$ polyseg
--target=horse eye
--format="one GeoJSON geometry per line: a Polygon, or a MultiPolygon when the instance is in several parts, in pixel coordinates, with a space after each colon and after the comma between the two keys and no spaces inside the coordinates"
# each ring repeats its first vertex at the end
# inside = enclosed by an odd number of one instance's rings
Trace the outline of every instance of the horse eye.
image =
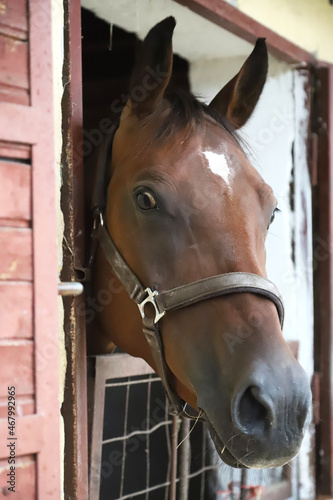
{"type": "Polygon", "coordinates": [[[148,191],[144,191],[137,194],[137,202],[140,209],[144,210],[148,210],[155,209],[157,205],[153,195],[148,191]]]}
{"type": "Polygon", "coordinates": [[[273,222],[275,218],[277,212],[280,212],[280,209],[276,207],[273,212],[270,219],[269,224],[267,229],[269,229],[270,226],[273,222]]]}

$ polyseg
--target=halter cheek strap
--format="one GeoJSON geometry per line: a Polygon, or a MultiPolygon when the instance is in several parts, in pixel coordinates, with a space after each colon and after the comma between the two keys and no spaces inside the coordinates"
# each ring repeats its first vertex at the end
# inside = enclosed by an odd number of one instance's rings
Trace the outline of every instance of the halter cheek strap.
{"type": "Polygon", "coordinates": [[[160,292],[156,289],[145,288],[127,264],[118,250],[103,222],[101,214],[97,219],[93,235],[100,244],[106,258],[113,270],[131,298],[138,306],[143,322],[143,332],[152,352],[157,369],[169,398],[176,414],[184,414],[184,403],[171,389],[168,382],[167,369],[160,332],[158,326],[160,319],[168,312],[188,306],[207,299],[237,293],[253,293],[261,295],[271,300],[276,306],[281,326],[283,328],[284,314],[284,308],[281,295],[273,283],[261,276],[252,273],[236,272],[217,275],[177,287],[167,291],[160,292]],[[147,303],[153,304],[155,317],[145,316],[145,307],[147,303]]]}

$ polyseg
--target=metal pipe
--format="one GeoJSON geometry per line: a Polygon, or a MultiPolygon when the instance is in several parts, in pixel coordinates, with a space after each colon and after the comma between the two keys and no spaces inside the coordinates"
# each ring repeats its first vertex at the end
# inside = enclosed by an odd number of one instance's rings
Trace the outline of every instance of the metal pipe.
{"type": "Polygon", "coordinates": [[[170,483],[169,500],[176,500],[177,473],[177,456],[178,434],[178,416],[174,415],[172,418],[171,453],[171,460],[170,479],[170,483]]]}
{"type": "Polygon", "coordinates": [[[191,458],[190,435],[190,429],[191,421],[187,418],[183,418],[182,421],[181,437],[180,458],[180,475],[179,496],[179,500],[188,500],[189,480],[189,475],[191,458]]]}
{"type": "Polygon", "coordinates": [[[246,490],[247,482],[247,469],[242,469],[241,476],[241,487],[240,496],[240,500],[246,500],[247,496],[247,488],[246,490]]]}
{"type": "Polygon", "coordinates": [[[83,291],[84,289],[82,283],[78,282],[62,282],[58,283],[58,294],[62,296],[76,296],[80,295],[83,291]]]}

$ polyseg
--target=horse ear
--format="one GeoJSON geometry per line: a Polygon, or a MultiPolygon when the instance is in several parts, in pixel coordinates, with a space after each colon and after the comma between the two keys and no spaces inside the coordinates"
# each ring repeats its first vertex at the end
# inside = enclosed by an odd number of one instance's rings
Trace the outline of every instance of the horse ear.
{"type": "Polygon", "coordinates": [[[145,38],[139,53],[137,62],[133,71],[130,82],[129,100],[131,107],[131,111],[138,116],[148,115],[153,112],[161,99],[168,84],[172,73],[173,54],[172,47],[172,37],[176,22],[174,18],[170,16],[154,26],[149,32],[145,38]]]}
{"type": "Polygon", "coordinates": [[[268,57],[265,38],[259,38],[252,52],[245,62],[237,75],[225,85],[212,101],[209,106],[215,108],[226,117],[231,124],[237,129],[244,125],[251,115],[259,99],[266,80],[268,67],[268,57]]]}

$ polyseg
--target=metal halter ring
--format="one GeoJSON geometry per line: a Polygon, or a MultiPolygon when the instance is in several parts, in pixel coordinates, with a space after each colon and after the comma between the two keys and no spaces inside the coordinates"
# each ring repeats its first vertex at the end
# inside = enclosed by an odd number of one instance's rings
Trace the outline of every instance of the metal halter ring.
{"type": "Polygon", "coordinates": [[[165,315],[166,311],[160,311],[157,302],[156,304],[155,298],[158,294],[157,290],[153,291],[152,291],[149,287],[145,289],[145,291],[148,295],[141,303],[137,304],[142,318],[145,319],[146,317],[145,313],[144,308],[147,303],[151,303],[153,305],[155,312],[154,324],[155,324],[165,315]]]}

